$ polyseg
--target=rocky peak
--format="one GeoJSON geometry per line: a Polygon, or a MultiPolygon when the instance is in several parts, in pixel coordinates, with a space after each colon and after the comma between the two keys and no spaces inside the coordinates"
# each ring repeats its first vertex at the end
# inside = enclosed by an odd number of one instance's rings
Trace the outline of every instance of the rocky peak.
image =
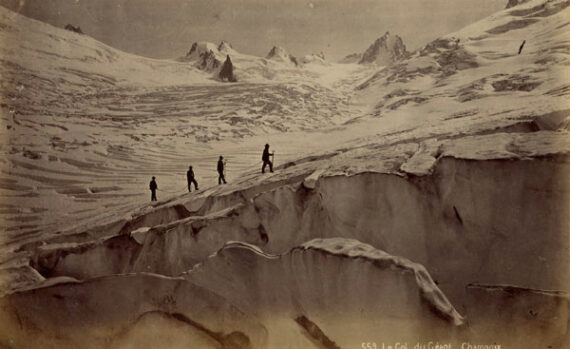
{"type": "Polygon", "coordinates": [[[217,46],[218,51],[222,52],[226,52],[233,51],[233,47],[232,46],[229,42],[222,40],[218,46],[218,48],[217,46]]]}
{"type": "Polygon", "coordinates": [[[224,81],[226,80],[230,82],[235,82],[237,81],[233,73],[233,64],[229,55],[230,54],[228,54],[224,63],[218,75],[221,80],[224,81]]]}
{"type": "Polygon", "coordinates": [[[187,56],[189,56],[196,52],[198,44],[197,42],[194,42],[191,47],[191,48],[186,55],[187,56]]]}
{"type": "Polygon", "coordinates": [[[406,57],[408,53],[402,39],[397,35],[392,35],[387,31],[383,36],[377,39],[363,54],[359,64],[368,64],[373,63],[381,65],[388,65],[394,62],[402,59],[406,57]]]}
{"type": "Polygon", "coordinates": [[[190,51],[186,54],[186,58],[187,57],[193,56],[198,57],[207,52],[211,49],[210,44],[205,42],[194,42],[191,47],[190,51]]]}
{"type": "Polygon", "coordinates": [[[289,55],[287,51],[283,48],[279,46],[273,46],[273,47],[269,52],[266,57],[268,59],[275,57],[280,57],[287,56],[289,55]]]}
{"type": "Polygon", "coordinates": [[[266,56],[266,59],[270,59],[282,61],[288,63],[292,63],[296,65],[298,64],[297,59],[293,56],[288,53],[284,48],[278,46],[274,46],[269,52],[266,56]]]}
{"type": "Polygon", "coordinates": [[[186,55],[185,60],[188,61],[194,62],[197,67],[203,70],[211,71],[215,70],[221,66],[224,58],[223,59],[224,55],[217,48],[223,45],[221,43],[220,46],[207,42],[196,42],[192,44],[190,51],[186,55]]]}
{"type": "Polygon", "coordinates": [[[204,54],[212,55],[216,55],[221,60],[228,54],[233,54],[235,52],[231,44],[225,41],[221,41],[219,45],[216,45],[210,42],[201,41],[203,42],[194,42],[191,47],[189,51],[186,55],[187,58],[201,58],[204,54]]]}
{"type": "Polygon", "coordinates": [[[212,50],[208,50],[210,51],[204,53],[200,55],[200,59],[197,64],[200,69],[204,70],[211,71],[215,70],[221,66],[222,62],[216,56],[212,50]]]}

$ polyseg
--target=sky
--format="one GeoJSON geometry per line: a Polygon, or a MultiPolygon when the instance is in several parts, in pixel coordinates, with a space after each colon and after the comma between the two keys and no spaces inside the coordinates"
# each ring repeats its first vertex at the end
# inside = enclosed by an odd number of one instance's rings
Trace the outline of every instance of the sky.
{"type": "Polygon", "coordinates": [[[109,45],[127,52],[154,58],[175,58],[185,55],[194,41],[208,41],[216,43],[226,39],[239,52],[261,56],[265,56],[274,45],[281,46],[294,55],[299,56],[311,53],[324,52],[327,59],[335,61],[351,53],[362,52],[376,39],[388,31],[401,37],[409,50],[418,48],[442,35],[448,34],[504,8],[508,0],[268,0],[0,0],[0,5],[33,18],[61,27],[69,23],[81,27],[83,32],[109,45]]]}

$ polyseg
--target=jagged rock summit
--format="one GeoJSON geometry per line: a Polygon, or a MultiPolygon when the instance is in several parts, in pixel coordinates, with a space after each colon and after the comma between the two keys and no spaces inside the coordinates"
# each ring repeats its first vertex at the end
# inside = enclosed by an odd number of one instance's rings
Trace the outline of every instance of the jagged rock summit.
{"type": "Polygon", "coordinates": [[[217,48],[219,52],[228,54],[232,53],[236,52],[235,51],[230,43],[226,41],[222,40],[218,46],[217,48]]]}
{"type": "Polygon", "coordinates": [[[298,64],[298,62],[296,58],[290,54],[283,48],[279,46],[274,46],[269,52],[265,58],[268,59],[279,61],[287,63],[294,64],[296,67],[298,64]]]}
{"type": "Polygon", "coordinates": [[[359,63],[362,64],[369,64],[388,65],[394,62],[402,59],[406,57],[408,53],[402,39],[397,35],[392,35],[387,31],[383,36],[379,38],[363,53],[359,63]]]}
{"type": "Polygon", "coordinates": [[[195,65],[200,69],[208,71],[214,71],[221,67],[228,54],[233,54],[237,53],[233,48],[231,44],[225,41],[223,41],[218,45],[208,42],[203,41],[201,42],[194,42],[189,51],[183,59],[185,61],[195,62],[195,65]]]}
{"type": "Polygon", "coordinates": [[[233,73],[233,64],[231,60],[230,55],[228,54],[224,63],[219,73],[219,77],[222,81],[226,80],[230,82],[235,82],[237,81],[233,73]]]}

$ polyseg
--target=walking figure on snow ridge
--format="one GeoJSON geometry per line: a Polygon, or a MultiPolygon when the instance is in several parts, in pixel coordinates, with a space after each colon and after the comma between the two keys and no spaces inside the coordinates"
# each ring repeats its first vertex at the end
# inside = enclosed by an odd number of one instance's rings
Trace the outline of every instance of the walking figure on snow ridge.
{"type": "Polygon", "coordinates": [[[158,187],[154,177],[153,175],[152,179],[149,184],[149,188],[151,191],[151,201],[157,201],[156,192],[157,189],[158,191],[158,187]]]}
{"type": "Polygon", "coordinates": [[[270,172],[273,172],[273,164],[270,160],[270,156],[274,156],[274,153],[270,153],[269,150],[269,144],[266,144],[264,149],[263,152],[262,159],[263,163],[262,168],[262,173],[265,173],[265,169],[266,165],[269,165],[270,172]]]}
{"type": "Polygon", "coordinates": [[[217,169],[219,176],[218,181],[219,185],[224,184],[226,184],[224,173],[225,162],[223,160],[223,156],[220,156],[217,165],[217,169]]]}
{"type": "Polygon", "coordinates": [[[193,182],[195,189],[195,190],[199,190],[197,181],[195,179],[195,174],[194,174],[192,166],[189,166],[189,168],[187,172],[187,177],[188,191],[191,192],[191,185],[193,182]]]}

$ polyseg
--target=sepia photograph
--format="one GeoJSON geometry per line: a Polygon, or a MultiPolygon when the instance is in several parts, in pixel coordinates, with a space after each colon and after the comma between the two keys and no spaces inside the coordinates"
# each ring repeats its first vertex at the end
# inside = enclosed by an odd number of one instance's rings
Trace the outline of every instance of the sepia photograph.
{"type": "Polygon", "coordinates": [[[0,0],[0,348],[226,349],[570,349],[570,0],[0,0]]]}

